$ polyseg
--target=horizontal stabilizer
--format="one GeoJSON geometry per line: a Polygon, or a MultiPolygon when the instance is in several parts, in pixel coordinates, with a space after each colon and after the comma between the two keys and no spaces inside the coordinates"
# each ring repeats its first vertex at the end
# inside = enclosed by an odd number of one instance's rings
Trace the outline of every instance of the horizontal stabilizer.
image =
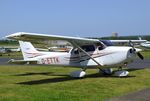
{"type": "Polygon", "coordinates": [[[12,59],[7,62],[10,64],[37,64],[37,60],[16,60],[12,59]]]}

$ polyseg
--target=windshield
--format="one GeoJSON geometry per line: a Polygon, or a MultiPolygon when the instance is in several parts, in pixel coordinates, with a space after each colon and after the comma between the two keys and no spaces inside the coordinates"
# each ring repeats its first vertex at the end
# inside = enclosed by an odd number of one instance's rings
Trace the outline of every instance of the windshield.
{"type": "Polygon", "coordinates": [[[113,46],[113,43],[109,40],[99,40],[102,42],[107,46],[113,46]]]}

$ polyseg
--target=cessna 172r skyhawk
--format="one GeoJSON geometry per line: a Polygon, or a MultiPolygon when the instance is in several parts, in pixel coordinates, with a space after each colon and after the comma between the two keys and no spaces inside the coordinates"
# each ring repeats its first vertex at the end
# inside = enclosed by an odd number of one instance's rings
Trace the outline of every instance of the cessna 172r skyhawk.
{"type": "Polygon", "coordinates": [[[7,38],[12,39],[18,40],[20,45],[24,60],[12,60],[8,62],[15,63],[19,63],[30,64],[34,63],[39,64],[58,65],[69,66],[74,66],[81,67],[81,70],[70,73],[71,77],[84,77],[86,73],[87,72],[85,72],[88,67],[97,67],[101,73],[106,74],[110,74],[114,73],[114,75],[119,76],[126,76],[130,73],[128,71],[122,70],[122,67],[126,66],[127,64],[132,62],[135,58],[136,54],[137,55],[142,59],[143,59],[143,57],[139,52],[142,50],[134,47],[133,45],[129,46],[107,46],[104,42],[97,39],[92,39],[76,37],[61,36],[57,35],[51,35],[41,34],[31,33],[19,32],[6,36],[7,38]],[[30,42],[44,42],[50,40],[63,40],[67,41],[71,43],[73,47],[69,52],[45,52],[37,51],[30,42]],[[118,68],[118,71],[114,72],[113,73],[111,67],[115,67],[118,68]]]}

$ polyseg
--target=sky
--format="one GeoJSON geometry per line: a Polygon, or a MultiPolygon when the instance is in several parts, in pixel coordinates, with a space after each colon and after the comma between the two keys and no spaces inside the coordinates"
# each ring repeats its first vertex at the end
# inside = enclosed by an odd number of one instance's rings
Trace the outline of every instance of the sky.
{"type": "Polygon", "coordinates": [[[111,36],[111,32],[117,32],[119,36],[136,35],[150,35],[150,0],[0,0],[0,36],[1,38],[7,35],[17,32],[30,32],[35,33],[52,34],[69,36],[86,37],[98,37],[111,36]]]}

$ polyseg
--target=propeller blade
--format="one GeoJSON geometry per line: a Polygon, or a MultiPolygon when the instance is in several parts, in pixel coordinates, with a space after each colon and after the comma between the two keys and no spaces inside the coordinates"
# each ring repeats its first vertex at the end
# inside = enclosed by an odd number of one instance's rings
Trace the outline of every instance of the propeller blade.
{"type": "Polygon", "coordinates": [[[133,49],[134,47],[134,45],[130,39],[129,42],[129,47],[130,45],[133,49]]]}
{"type": "Polygon", "coordinates": [[[143,55],[139,52],[137,52],[137,54],[139,57],[139,58],[143,60],[144,59],[143,55]]]}

